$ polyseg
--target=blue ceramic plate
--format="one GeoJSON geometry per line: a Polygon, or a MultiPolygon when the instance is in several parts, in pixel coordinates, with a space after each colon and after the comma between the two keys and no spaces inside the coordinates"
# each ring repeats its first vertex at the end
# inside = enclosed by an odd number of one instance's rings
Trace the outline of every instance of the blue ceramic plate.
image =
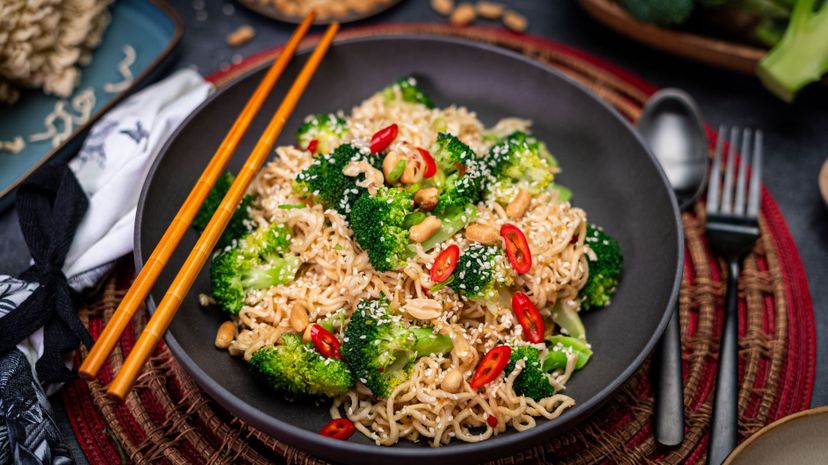
{"type": "Polygon", "coordinates": [[[67,157],[75,152],[89,127],[104,113],[136,89],[148,83],[179,41],[183,32],[180,20],[172,8],[161,0],[122,0],[115,3],[111,9],[112,21],[104,35],[101,45],[93,52],[93,59],[90,65],[82,69],[82,79],[75,92],[91,87],[95,91],[96,103],[89,121],[77,128],[65,142],[56,147],[52,147],[51,141],[29,142],[29,135],[42,132],[46,129],[44,119],[53,109],[59,98],[36,91],[25,92],[17,103],[0,111],[0,140],[10,140],[19,135],[26,139],[26,148],[19,153],[0,152],[0,211],[10,205],[12,198],[11,193],[19,183],[45,162],[55,156],[67,157]],[[136,61],[130,66],[135,80],[131,87],[121,93],[106,93],[103,85],[108,82],[119,82],[123,79],[118,70],[118,65],[124,58],[123,46],[130,44],[136,51],[136,61]]]}

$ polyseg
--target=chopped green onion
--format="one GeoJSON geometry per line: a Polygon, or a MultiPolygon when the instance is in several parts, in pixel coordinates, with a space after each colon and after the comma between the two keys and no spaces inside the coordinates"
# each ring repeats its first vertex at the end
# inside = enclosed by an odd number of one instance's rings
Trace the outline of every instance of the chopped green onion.
{"type": "Polygon", "coordinates": [[[410,229],[411,227],[420,223],[426,219],[428,215],[427,213],[419,211],[413,212],[407,215],[404,219],[403,225],[402,225],[404,229],[410,229]]]}
{"type": "Polygon", "coordinates": [[[344,250],[344,249],[341,244],[337,244],[339,243],[335,244],[333,248],[338,251],[344,250]]]}
{"type": "Polygon", "coordinates": [[[389,174],[388,181],[393,182],[397,181],[402,175],[406,167],[406,160],[399,160],[389,174]]]}
{"type": "Polygon", "coordinates": [[[278,206],[278,208],[283,209],[299,209],[304,208],[307,206],[306,205],[302,203],[297,203],[299,204],[283,204],[278,206]]]}

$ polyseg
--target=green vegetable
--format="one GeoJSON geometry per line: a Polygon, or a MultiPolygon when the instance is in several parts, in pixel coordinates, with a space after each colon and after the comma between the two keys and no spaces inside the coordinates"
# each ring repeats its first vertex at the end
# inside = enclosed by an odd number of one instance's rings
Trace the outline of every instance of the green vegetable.
{"type": "Polygon", "coordinates": [[[433,108],[434,106],[429,96],[420,88],[416,79],[412,76],[404,76],[382,90],[381,93],[386,101],[393,101],[399,99],[406,102],[422,104],[428,108],[433,108]]]}
{"type": "MultiPolygon", "coordinates": [[[[477,210],[476,205],[468,204],[461,210],[459,209],[454,211],[436,215],[442,222],[441,229],[420,245],[427,251],[449,239],[477,218],[477,210]]],[[[411,243],[408,248],[413,252],[415,246],[411,243]]]]}
{"type": "Polygon", "coordinates": [[[779,97],[789,102],[793,100],[798,91],[808,84],[819,80],[828,70],[828,5],[824,4],[817,8],[817,0],[798,0],[793,8],[788,26],[781,40],[758,64],[757,73],[766,87],[779,97]]]}
{"type": "Polygon", "coordinates": [[[278,346],[266,346],[256,351],[248,363],[259,378],[270,387],[284,394],[335,397],[345,393],[355,384],[348,366],[342,361],[324,356],[316,351],[312,343],[302,343],[300,335],[292,333],[284,333],[278,346]]]}
{"type": "Polygon", "coordinates": [[[556,183],[549,184],[550,189],[558,191],[558,197],[559,201],[564,202],[570,201],[572,197],[572,191],[566,187],[556,183]]]}
{"type": "Polygon", "coordinates": [[[244,304],[244,299],[248,292],[259,289],[266,289],[273,286],[287,283],[293,280],[300,264],[299,258],[289,252],[291,232],[287,226],[275,223],[269,226],[260,228],[250,233],[223,250],[214,257],[210,271],[212,284],[212,295],[225,311],[233,315],[237,314],[244,304]]]}
{"type": "Polygon", "coordinates": [[[488,187],[489,192],[500,204],[506,204],[513,200],[520,190],[525,190],[531,194],[536,195],[550,187],[554,178],[554,170],[557,166],[557,162],[549,152],[544,143],[533,136],[520,131],[517,131],[504,138],[500,143],[492,146],[486,159],[492,173],[497,180],[488,187]]]}
{"type": "Polygon", "coordinates": [[[513,281],[512,275],[500,248],[496,246],[487,246],[474,243],[461,253],[456,267],[452,275],[451,288],[468,299],[494,301],[498,296],[498,290],[502,287],[511,285],[513,281]]]}
{"type": "Polygon", "coordinates": [[[549,345],[549,351],[543,363],[543,370],[548,372],[553,370],[566,368],[568,361],[569,353],[574,354],[578,357],[574,369],[579,370],[584,367],[592,355],[591,349],[589,345],[584,339],[560,335],[547,336],[545,340],[549,345]]]}
{"type": "MultiPolygon", "coordinates": [[[[235,179],[235,176],[229,172],[225,172],[219,177],[203,203],[199,209],[192,223],[193,227],[200,232],[204,230],[235,179]]],[[[248,233],[250,228],[251,223],[250,214],[248,210],[251,203],[255,198],[253,195],[245,195],[236,209],[222,235],[217,243],[216,247],[220,249],[225,247],[248,233]]]]}
{"type": "Polygon", "coordinates": [[[316,153],[328,154],[332,151],[348,133],[347,121],[343,118],[334,114],[314,114],[307,117],[297,131],[296,136],[296,143],[300,148],[306,149],[312,140],[317,140],[318,144],[316,149],[316,153]]]}
{"type": "Polygon", "coordinates": [[[565,298],[557,301],[552,311],[552,318],[555,324],[561,327],[561,332],[576,338],[585,338],[585,328],[580,318],[576,307],[577,303],[568,301],[565,298]]]}
{"type": "Polygon", "coordinates": [[[278,206],[279,209],[301,209],[306,207],[306,205],[302,203],[297,203],[299,204],[283,204],[278,206]]]}
{"type": "Polygon", "coordinates": [[[522,359],[525,361],[525,365],[521,372],[515,379],[513,383],[513,389],[517,395],[529,397],[537,401],[553,395],[556,391],[550,383],[549,378],[541,363],[539,356],[539,350],[531,346],[517,346],[512,348],[511,357],[503,373],[507,376],[513,371],[517,362],[522,359]]]}
{"type": "Polygon", "coordinates": [[[694,8],[694,0],[619,0],[620,4],[639,20],[650,23],[667,26],[681,24],[687,20],[694,8]]]}
{"type": "Polygon", "coordinates": [[[458,165],[464,165],[477,158],[475,152],[458,138],[451,134],[446,132],[442,132],[437,135],[436,140],[431,149],[431,154],[435,161],[438,167],[448,174],[458,170],[458,165]]]}
{"type": "Polygon", "coordinates": [[[582,308],[586,310],[604,307],[610,304],[611,298],[619,281],[621,273],[623,258],[620,246],[618,242],[601,229],[593,225],[588,225],[585,242],[595,255],[594,259],[588,254],[589,275],[587,281],[579,294],[582,301],[582,308]]]}
{"type": "Polygon", "coordinates": [[[369,157],[369,153],[363,153],[355,146],[348,144],[343,144],[336,148],[332,153],[316,157],[311,165],[297,175],[293,184],[294,193],[312,198],[327,207],[335,209],[341,214],[347,217],[354,202],[366,190],[355,184],[364,179],[363,175],[351,177],[344,175],[342,171],[351,161],[370,161],[369,158],[380,158],[378,157],[369,157]]]}
{"type": "Polygon", "coordinates": [[[406,166],[406,160],[399,160],[389,174],[386,180],[391,183],[396,182],[402,175],[405,170],[406,166]]]}
{"type": "Polygon", "coordinates": [[[409,230],[404,227],[405,219],[412,211],[413,203],[411,194],[407,191],[383,186],[379,188],[374,196],[366,191],[354,203],[349,216],[350,225],[357,243],[368,252],[369,259],[374,268],[381,272],[399,268],[404,264],[407,253],[409,230]]]}
{"type": "Polygon", "coordinates": [[[357,305],[346,328],[342,351],[344,357],[356,378],[368,387],[375,396],[387,397],[395,387],[409,378],[415,362],[420,356],[432,354],[445,354],[450,352],[453,347],[450,336],[436,334],[432,328],[407,326],[389,313],[387,300],[363,300],[357,305]]]}
{"type": "Polygon", "coordinates": [[[428,216],[428,214],[424,212],[420,211],[416,211],[407,215],[404,220],[402,227],[405,229],[409,229],[425,220],[428,216]]]}

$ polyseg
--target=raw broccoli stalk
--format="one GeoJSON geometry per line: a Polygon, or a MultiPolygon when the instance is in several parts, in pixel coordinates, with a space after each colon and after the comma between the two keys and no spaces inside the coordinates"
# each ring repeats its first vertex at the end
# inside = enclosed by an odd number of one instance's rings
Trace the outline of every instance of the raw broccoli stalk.
{"type": "Polygon", "coordinates": [[[332,152],[339,143],[348,132],[347,123],[345,119],[334,114],[315,114],[307,116],[304,122],[297,131],[296,136],[297,145],[302,149],[306,149],[313,140],[317,140],[318,144],[315,152],[325,154],[332,152]]]}
{"type": "MultiPolygon", "coordinates": [[[[229,172],[225,172],[219,177],[203,203],[199,209],[192,223],[193,227],[200,232],[204,230],[231,186],[235,178],[233,174],[229,172]]],[[[218,248],[223,248],[232,243],[233,240],[241,238],[249,232],[251,223],[250,213],[248,209],[255,197],[249,194],[244,196],[225,229],[216,246],[218,248]]]]}
{"type": "Polygon", "coordinates": [[[539,355],[539,350],[531,346],[518,346],[512,348],[510,360],[505,369],[504,373],[508,376],[514,369],[518,361],[523,359],[525,363],[524,367],[521,372],[515,379],[513,383],[513,390],[517,395],[529,397],[537,401],[553,395],[555,391],[549,380],[549,377],[543,368],[539,355]]]}
{"type": "Polygon", "coordinates": [[[619,281],[621,272],[623,258],[619,243],[600,228],[588,224],[585,241],[594,255],[587,254],[589,270],[589,275],[587,281],[579,294],[582,301],[582,308],[586,310],[603,307],[608,305],[619,281]]]}
{"type": "Polygon", "coordinates": [[[255,352],[249,362],[251,367],[259,378],[270,387],[280,392],[291,395],[336,397],[348,391],[354,384],[353,378],[347,365],[342,361],[324,356],[316,351],[312,343],[302,343],[300,335],[292,333],[282,334],[279,346],[266,346],[255,352]]]}
{"type": "Polygon", "coordinates": [[[531,194],[536,195],[550,187],[554,178],[554,170],[558,167],[557,162],[549,152],[544,143],[532,135],[518,131],[511,134],[490,149],[487,161],[496,180],[489,188],[489,192],[498,202],[505,204],[511,201],[520,190],[525,190],[531,194]]]}
{"type": "Polygon", "coordinates": [[[407,326],[389,313],[388,305],[385,300],[364,300],[359,303],[351,316],[343,340],[342,353],[356,378],[368,387],[375,396],[386,397],[401,383],[408,379],[417,358],[431,354],[445,354],[450,352],[453,347],[450,336],[436,334],[432,328],[407,326]]]}
{"type": "Polygon", "coordinates": [[[289,252],[291,233],[287,226],[280,224],[274,224],[253,231],[222,251],[213,258],[211,269],[212,293],[217,302],[230,314],[236,315],[244,304],[244,299],[248,292],[291,282],[294,278],[300,264],[299,258],[289,252]]]}
{"type": "Polygon", "coordinates": [[[574,355],[578,358],[575,364],[575,370],[579,370],[584,367],[589,360],[593,353],[589,344],[584,339],[574,337],[558,335],[547,336],[545,340],[549,345],[548,353],[543,363],[543,370],[548,372],[558,369],[565,369],[567,365],[570,355],[574,355]]]}
{"type": "Polygon", "coordinates": [[[374,268],[381,272],[400,268],[406,261],[409,230],[404,227],[405,219],[412,211],[413,207],[412,196],[408,191],[384,186],[379,188],[373,197],[367,190],[354,203],[349,216],[350,225],[356,241],[362,249],[367,251],[369,259],[374,268]]]}
{"type": "Polygon", "coordinates": [[[416,79],[412,76],[404,76],[382,90],[381,93],[386,101],[402,100],[407,102],[421,104],[428,108],[433,108],[434,106],[430,98],[419,86],[416,79]]]}
{"type": "Polygon", "coordinates": [[[353,177],[346,176],[342,171],[351,161],[370,161],[367,153],[350,144],[343,144],[336,148],[333,153],[316,157],[313,163],[297,175],[293,184],[293,191],[299,195],[311,197],[326,207],[335,209],[341,214],[347,217],[353,204],[365,190],[355,184],[365,177],[361,175],[353,177]]]}
{"type": "Polygon", "coordinates": [[[693,10],[694,4],[694,0],[620,0],[621,5],[639,20],[646,22],[667,26],[681,24],[687,20],[693,10]]]}
{"type": "Polygon", "coordinates": [[[487,246],[475,243],[468,247],[460,256],[456,267],[452,275],[450,285],[454,291],[469,299],[492,301],[497,298],[499,289],[513,284],[513,277],[509,266],[505,262],[501,248],[494,246],[487,246]]]}
{"type": "Polygon", "coordinates": [[[828,3],[815,10],[816,0],[798,0],[793,9],[787,29],[781,40],[758,64],[757,73],[766,87],[779,97],[789,102],[793,100],[798,91],[808,84],[819,80],[828,70],[828,3]]]}

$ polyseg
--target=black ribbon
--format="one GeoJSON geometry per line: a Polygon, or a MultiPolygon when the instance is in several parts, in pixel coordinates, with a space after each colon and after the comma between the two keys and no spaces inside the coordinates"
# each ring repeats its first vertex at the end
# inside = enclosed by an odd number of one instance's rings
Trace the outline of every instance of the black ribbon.
{"type": "Polygon", "coordinates": [[[64,162],[46,164],[18,188],[16,205],[21,229],[35,263],[19,277],[30,282],[38,282],[39,286],[25,301],[0,320],[0,355],[7,352],[42,326],[44,330],[44,354],[35,365],[41,382],[63,382],[74,378],[74,373],[66,368],[63,355],[76,349],[80,341],[87,347],[92,347],[93,340],[77,317],[74,304],[77,296],[68,284],[62,268],[76,230],[88,207],[88,201],[74,174],[64,162]]]}

